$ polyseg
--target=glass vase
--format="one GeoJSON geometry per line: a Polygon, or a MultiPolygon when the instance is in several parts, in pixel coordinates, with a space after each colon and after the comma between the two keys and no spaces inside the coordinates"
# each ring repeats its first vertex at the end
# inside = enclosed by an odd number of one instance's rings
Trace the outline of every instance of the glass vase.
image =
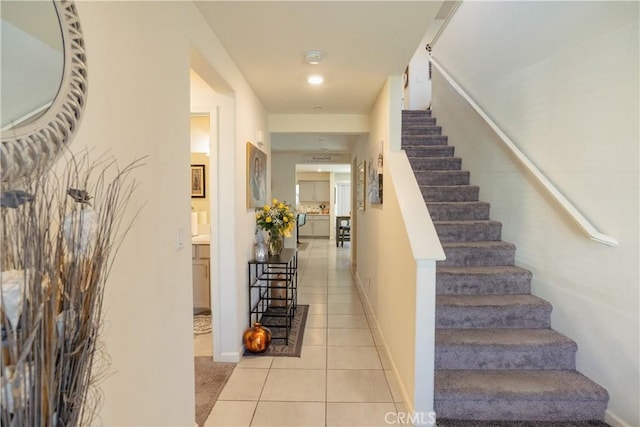
{"type": "Polygon", "coordinates": [[[283,249],[284,245],[284,240],[283,236],[279,233],[269,233],[268,252],[270,256],[275,256],[280,255],[283,249]]]}

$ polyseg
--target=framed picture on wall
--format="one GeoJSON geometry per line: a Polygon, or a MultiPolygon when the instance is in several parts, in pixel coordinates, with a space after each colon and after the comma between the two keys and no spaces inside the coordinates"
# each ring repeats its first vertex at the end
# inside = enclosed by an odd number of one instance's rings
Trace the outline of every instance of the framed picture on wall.
{"type": "Polygon", "coordinates": [[[247,165],[246,169],[247,173],[246,185],[247,199],[247,208],[263,207],[266,203],[266,191],[267,169],[267,154],[265,153],[249,142],[246,143],[247,159],[247,165]]]}
{"type": "Polygon", "coordinates": [[[357,209],[363,211],[365,210],[365,196],[366,192],[365,188],[366,172],[366,161],[361,161],[358,166],[357,176],[356,191],[356,197],[357,209]]]}
{"type": "Polygon", "coordinates": [[[191,164],[191,198],[206,198],[206,189],[205,168],[205,164],[191,164]]]}

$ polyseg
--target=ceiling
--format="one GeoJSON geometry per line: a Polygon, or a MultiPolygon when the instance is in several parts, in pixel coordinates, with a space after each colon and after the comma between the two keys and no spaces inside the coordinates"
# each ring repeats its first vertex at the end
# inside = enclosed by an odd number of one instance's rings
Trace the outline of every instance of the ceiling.
{"type": "MultiPolygon", "coordinates": [[[[196,5],[258,97],[269,114],[369,114],[388,76],[401,75],[419,45],[425,33],[442,5],[443,1],[195,1],[196,5]],[[303,55],[310,50],[323,51],[322,63],[315,65],[307,64],[303,55]],[[324,78],[324,85],[312,86],[305,81],[310,74],[321,74],[324,78]]],[[[272,136],[272,150],[279,151],[305,147],[310,150],[349,151],[356,135],[280,134],[272,136]],[[318,144],[318,139],[324,139],[323,144],[318,144]]]]}

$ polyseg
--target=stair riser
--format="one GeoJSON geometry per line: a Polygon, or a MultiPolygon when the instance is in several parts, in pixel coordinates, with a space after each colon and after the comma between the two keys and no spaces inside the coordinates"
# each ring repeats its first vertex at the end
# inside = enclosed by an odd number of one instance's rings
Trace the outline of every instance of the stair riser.
{"type": "Polygon", "coordinates": [[[452,306],[445,306],[437,305],[436,310],[436,328],[455,328],[459,329],[466,328],[494,328],[498,329],[505,328],[509,329],[524,328],[550,328],[550,321],[551,307],[544,305],[525,305],[468,307],[452,306]]]}
{"type": "Polygon", "coordinates": [[[470,177],[470,173],[467,171],[413,171],[420,186],[425,185],[469,185],[470,177]]]}
{"type": "Polygon", "coordinates": [[[479,191],[479,187],[475,186],[423,186],[421,190],[424,200],[428,202],[465,202],[478,201],[479,191]]]}
{"type": "MultiPolygon", "coordinates": [[[[501,238],[501,224],[498,222],[480,223],[469,222],[471,223],[449,224],[443,224],[435,223],[434,225],[441,242],[445,243],[450,242],[458,242],[499,241],[501,238]]],[[[425,196],[423,190],[423,197],[425,196]]],[[[475,198],[477,201],[477,194],[475,198]]]]}
{"type": "Polygon", "coordinates": [[[453,157],[454,153],[455,147],[451,146],[409,146],[404,149],[408,157],[417,157],[421,156],[426,157],[453,157]]]}
{"type": "Polygon", "coordinates": [[[448,145],[448,137],[436,134],[431,135],[411,136],[403,136],[401,139],[401,147],[404,148],[408,146],[438,145],[448,145]]]}
{"type": "Polygon", "coordinates": [[[434,157],[436,158],[420,157],[410,157],[409,160],[413,170],[461,170],[461,158],[447,157],[442,158],[434,157]]]}
{"type": "Polygon", "coordinates": [[[418,127],[410,128],[406,129],[402,128],[402,138],[409,136],[409,137],[413,136],[436,135],[442,135],[442,126],[422,126],[418,127]]]}
{"type": "Polygon", "coordinates": [[[466,274],[462,275],[450,274],[441,274],[436,271],[436,295],[524,295],[530,293],[531,274],[527,273],[508,275],[474,275],[466,274]]]}
{"type": "Polygon", "coordinates": [[[556,399],[542,400],[509,399],[493,398],[473,400],[453,400],[435,399],[434,408],[438,418],[447,418],[463,420],[493,420],[516,421],[520,420],[537,421],[577,421],[600,420],[604,419],[607,403],[606,401],[587,400],[581,401],[556,399]]]}
{"type": "Polygon", "coordinates": [[[438,204],[432,203],[427,203],[430,214],[433,221],[451,221],[474,220],[489,220],[489,214],[490,206],[488,203],[480,202],[472,202],[463,204],[459,203],[442,203],[438,204]]]}
{"type": "Polygon", "coordinates": [[[412,118],[419,117],[417,118],[427,117],[431,117],[432,110],[403,110],[402,112],[402,116],[403,120],[406,118],[412,118]]]}
{"type": "Polygon", "coordinates": [[[497,266],[514,265],[515,259],[515,247],[506,245],[487,248],[483,247],[461,248],[443,248],[447,259],[443,261],[437,261],[437,265],[444,266],[497,266]]]}
{"type": "Polygon", "coordinates": [[[575,363],[576,345],[536,346],[519,346],[522,348],[513,348],[513,346],[488,346],[466,345],[436,345],[435,362],[435,369],[458,369],[469,370],[486,369],[493,370],[497,369],[506,370],[520,369],[525,370],[542,370],[546,369],[561,370],[575,370],[575,363]]]}
{"type": "Polygon", "coordinates": [[[402,129],[410,129],[415,127],[426,126],[436,126],[436,121],[435,117],[412,117],[410,118],[402,118],[402,129]]]}

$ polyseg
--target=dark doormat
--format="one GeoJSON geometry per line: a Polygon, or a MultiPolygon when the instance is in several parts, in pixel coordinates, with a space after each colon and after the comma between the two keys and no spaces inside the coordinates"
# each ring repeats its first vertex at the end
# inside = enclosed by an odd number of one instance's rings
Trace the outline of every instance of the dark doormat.
{"type": "MultiPolygon", "coordinates": [[[[268,349],[263,353],[258,354],[250,353],[245,350],[244,355],[250,357],[273,356],[300,357],[303,341],[306,322],[309,306],[307,305],[298,305],[296,311],[289,336],[288,345],[286,345],[284,340],[280,339],[272,339],[271,343],[268,349]]],[[[285,318],[263,318],[263,325],[270,329],[273,337],[283,337],[285,334],[285,318]]]]}

